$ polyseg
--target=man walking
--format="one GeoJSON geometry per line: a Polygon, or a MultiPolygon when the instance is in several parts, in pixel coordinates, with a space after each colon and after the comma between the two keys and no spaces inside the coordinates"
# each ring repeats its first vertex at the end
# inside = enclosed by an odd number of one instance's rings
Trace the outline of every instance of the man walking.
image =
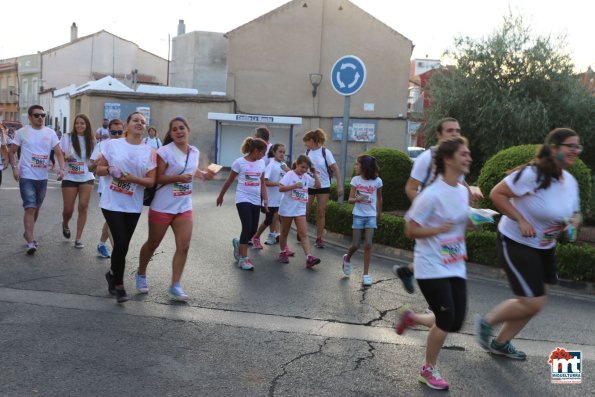
{"type": "Polygon", "coordinates": [[[64,159],[56,133],[51,129],[44,126],[46,114],[43,107],[39,105],[32,105],[28,110],[29,125],[18,130],[11,146],[9,156],[14,178],[18,182],[24,209],[24,237],[27,243],[27,255],[33,255],[37,248],[37,243],[34,237],[34,227],[47,190],[49,154],[52,149],[59,164],[57,179],[59,181],[63,178],[64,159]],[[18,167],[15,155],[20,147],[21,155],[18,167]]]}

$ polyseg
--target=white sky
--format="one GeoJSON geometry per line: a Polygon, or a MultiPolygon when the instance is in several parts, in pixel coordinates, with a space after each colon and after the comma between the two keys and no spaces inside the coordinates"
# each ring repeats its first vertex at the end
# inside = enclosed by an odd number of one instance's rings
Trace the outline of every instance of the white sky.
{"type": "MultiPolygon", "coordinates": [[[[102,0],[91,2],[86,1],[60,0],[45,1],[31,0],[24,2],[13,1],[3,5],[3,17],[0,26],[0,59],[35,53],[69,42],[71,24],[75,21],[79,29],[79,38],[103,29],[138,44],[142,48],[166,58],[168,49],[167,34],[176,35],[178,20],[184,18],[187,32],[198,30],[206,31],[227,32],[287,2],[283,0],[171,0],[164,1],[146,0],[102,0]]],[[[531,26],[535,34],[556,36],[565,34],[568,51],[578,71],[584,71],[590,65],[595,68],[595,35],[591,20],[595,14],[595,2],[590,0],[566,0],[562,2],[543,0],[510,0],[506,1],[446,0],[405,1],[401,0],[351,0],[358,6],[414,42],[413,58],[440,58],[446,48],[452,46],[454,37],[461,35],[477,38],[488,35],[501,24],[502,18],[509,10],[522,15],[531,26]]]]}

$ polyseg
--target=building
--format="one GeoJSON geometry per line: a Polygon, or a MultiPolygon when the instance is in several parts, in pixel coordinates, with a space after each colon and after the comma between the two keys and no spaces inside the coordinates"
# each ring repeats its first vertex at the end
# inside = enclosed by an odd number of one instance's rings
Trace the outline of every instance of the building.
{"type": "Polygon", "coordinates": [[[24,124],[28,124],[28,116],[27,111],[29,107],[35,104],[39,104],[39,95],[40,89],[43,89],[43,83],[41,80],[40,68],[41,58],[40,54],[32,54],[28,55],[20,56],[17,58],[18,70],[18,81],[19,85],[18,89],[19,93],[19,121],[24,124]]]}
{"type": "Polygon", "coordinates": [[[19,95],[18,78],[18,67],[17,58],[11,58],[9,59],[0,60],[0,121],[19,121],[18,108],[19,95]]]}

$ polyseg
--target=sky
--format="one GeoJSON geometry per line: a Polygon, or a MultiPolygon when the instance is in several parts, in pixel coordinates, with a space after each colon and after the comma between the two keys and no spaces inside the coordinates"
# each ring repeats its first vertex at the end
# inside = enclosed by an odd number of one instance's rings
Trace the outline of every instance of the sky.
{"type": "MultiPolygon", "coordinates": [[[[4,17],[0,26],[0,60],[43,51],[67,43],[70,39],[70,27],[73,22],[77,24],[79,37],[91,34],[103,29],[137,44],[142,48],[164,58],[168,56],[168,34],[175,37],[179,18],[185,20],[186,32],[198,31],[228,32],[286,3],[282,0],[169,0],[164,2],[129,0],[110,0],[75,2],[71,0],[54,0],[50,1],[30,0],[26,2],[11,2],[4,6],[4,17]]],[[[560,2],[537,0],[480,1],[474,0],[426,0],[422,2],[394,0],[351,0],[356,5],[411,40],[415,46],[412,58],[441,59],[445,49],[452,48],[454,38],[462,35],[478,39],[490,34],[501,25],[502,19],[509,11],[522,15],[536,35],[566,36],[566,48],[578,71],[585,71],[590,64],[595,70],[595,33],[591,23],[595,12],[595,2],[586,0],[567,0],[560,2]]]]}

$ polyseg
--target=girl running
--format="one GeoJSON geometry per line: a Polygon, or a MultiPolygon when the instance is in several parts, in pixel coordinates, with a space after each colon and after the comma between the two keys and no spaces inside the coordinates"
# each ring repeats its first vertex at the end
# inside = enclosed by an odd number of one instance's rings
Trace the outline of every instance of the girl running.
{"type": "Polygon", "coordinates": [[[279,184],[279,190],[283,195],[279,209],[279,214],[281,222],[281,228],[280,243],[281,251],[278,258],[279,262],[284,263],[289,263],[288,256],[292,256],[296,253],[289,250],[287,246],[287,238],[293,220],[297,229],[298,236],[300,236],[302,243],[302,247],[306,256],[306,267],[311,268],[320,263],[320,259],[311,255],[311,248],[307,238],[306,207],[308,200],[308,190],[311,188],[320,189],[320,179],[308,156],[304,155],[300,155],[292,166],[293,170],[289,171],[281,180],[279,184]],[[308,170],[312,173],[313,177],[308,174],[308,170]]]}
{"type": "Polygon", "coordinates": [[[89,203],[94,186],[95,178],[89,169],[90,157],[94,151],[95,141],[89,118],[85,114],[75,116],[72,133],[63,135],[60,144],[64,157],[66,169],[61,183],[63,200],[63,217],[62,230],[64,238],[71,238],[71,233],[69,227],[69,222],[72,217],[77,196],[79,200],[76,235],[74,244],[74,248],[84,248],[81,238],[86,222],[89,203]]]}
{"type": "Polygon", "coordinates": [[[371,257],[374,231],[377,227],[377,221],[380,217],[382,212],[382,180],[378,176],[379,169],[375,157],[363,154],[356,159],[356,170],[357,176],[353,177],[350,184],[351,188],[348,202],[354,204],[353,213],[353,242],[347,253],[343,257],[342,269],[345,276],[351,276],[351,265],[350,261],[352,256],[358,249],[360,245],[363,231],[364,235],[364,267],[362,283],[364,287],[368,287],[372,285],[372,278],[368,275],[371,257]]]}
{"type": "Polygon", "coordinates": [[[242,226],[240,239],[234,238],[232,241],[234,256],[238,263],[239,268],[243,270],[254,270],[253,260],[247,254],[249,240],[257,232],[261,200],[266,213],[268,209],[267,192],[264,181],[265,162],[261,159],[266,155],[267,144],[259,138],[247,137],[241,147],[241,151],[245,156],[238,158],[232,163],[230,175],[224,184],[216,201],[217,206],[222,206],[224,195],[237,176],[238,179],[235,202],[242,226]]]}
{"type": "Polygon", "coordinates": [[[429,314],[416,314],[409,310],[403,310],[395,331],[400,335],[408,328],[420,324],[430,328],[427,338],[425,364],[421,367],[419,381],[434,389],[445,390],[449,387],[436,368],[437,359],[442,346],[449,332],[457,332],[462,326],[465,316],[467,302],[466,287],[466,249],[464,232],[468,221],[469,203],[468,189],[458,181],[461,176],[468,174],[471,161],[467,140],[462,137],[448,139],[439,144],[435,154],[436,171],[437,179],[418,195],[406,215],[406,235],[416,240],[414,256],[414,273],[421,291],[433,312],[429,314]]]}
{"type": "MultiPolygon", "coordinates": [[[[286,150],[284,145],[278,143],[271,146],[268,154],[269,162],[265,170],[265,184],[267,188],[269,211],[265,213],[266,217],[264,222],[259,226],[257,231],[252,240],[253,249],[262,249],[263,247],[260,241],[260,237],[266,228],[270,226],[270,232],[265,244],[270,245],[274,245],[278,234],[279,218],[278,211],[282,195],[279,191],[279,182],[289,170],[284,161],[286,150]]],[[[264,213],[264,206],[260,211],[264,213]]]]}
{"type": "Polygon", "coordinates": [[[176,300],[187,301],[189,298],[180,285],[180,281],[187,257],[193,228],[192,197],[193,178],[197,176],[204,180],[208,176],[212,179],[212,174],[198,170],[199,158],[199,151],[196,147],[189,145],[190,129],[186,120],[182,117],[177,117],[169,122],[169,128],[164,140],[164,145],[157,152],[157,175],[156,179],[159,186],[151,203],[148,217],[149,229],[148,239],[141,248],[138,269],[135,277],[137,290],[142,293],[148,293],[149,289],[146,276],[147,267],[152,256],[160,244],[170,225],[173,231],[176,243],[176,249],[172,262],[172,276],[169,293],[176,300]]]}
{"type": "Polygon", "coordinates": [[[557,128],[548,134],[535,160],[515,170],[494,187],[489,197],[503,215],[498,225],[499,251],[500,260],[507,274],[511,288],[516,297],[503,302],[483,317],[479,316],[475,319],[476,337],[481,347],[491,353],[519,360],[526,360],[526,353],[517,350],[510,342],[544,306],[549,287],[557,283],[555,252],[558,236],[569,222],[575,228],[580,222],[580,207],[579,188],[576,180],[566,169],[572,166],[582,151],[578,134],[569,128],[557,128]],[[494,327],[503,324],[496,337],[490,341],[494,327]]]}

